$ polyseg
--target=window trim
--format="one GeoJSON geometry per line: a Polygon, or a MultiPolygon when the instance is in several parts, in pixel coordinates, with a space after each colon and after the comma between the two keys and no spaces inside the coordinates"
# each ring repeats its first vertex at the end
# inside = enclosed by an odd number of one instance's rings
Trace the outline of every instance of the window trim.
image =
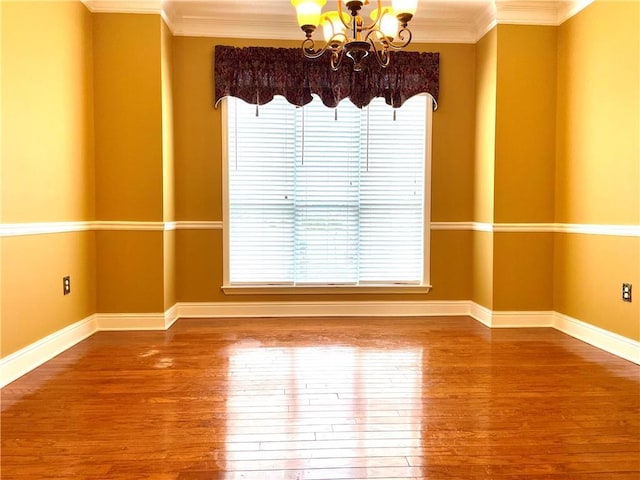
{"type": "Polygon", "coordinates": [[[384,284],[340,285],[330,284],[308,285],[267,285],[263,284],[241,285],[230,285],[229,252],[229,241],[228,160],[228,97],[222,99],[220,112],[221,116],[222,182],[223,225],[222,229],[223,237],[223,282],[221,289],[225,294],[234,295],[281,294],[397,294],[428,293],[431,288],[430,278],[431,196],[432,129],[434,98],[428,94],[423,94],[427,96],[425,130],[425,155],[423,200],[424,204],[423,245],[423,276],[421,284],[384,284]]]}

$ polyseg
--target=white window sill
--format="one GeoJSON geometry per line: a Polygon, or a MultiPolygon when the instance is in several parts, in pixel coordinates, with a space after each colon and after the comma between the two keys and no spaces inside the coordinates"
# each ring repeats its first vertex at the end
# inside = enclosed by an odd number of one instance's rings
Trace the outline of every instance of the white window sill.
{"type": "Polygon", "coordinates": [[[426,294],[431,290],[431,285],[324,285],[302,286],[264,285],[226,285],[222,287],[223,292],[228,295],[247,295],[270,294],[328,294],[332,295],[339,294],[426,294]]]}

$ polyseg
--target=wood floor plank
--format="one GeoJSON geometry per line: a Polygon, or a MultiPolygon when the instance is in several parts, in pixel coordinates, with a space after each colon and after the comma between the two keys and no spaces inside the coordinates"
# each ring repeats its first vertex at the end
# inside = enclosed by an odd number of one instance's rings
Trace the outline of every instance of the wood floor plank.
{"type": "Polygon", "coordinates": [[[0,478],[8,480],[44,479],[157,480],[242,479],[246,480],[467,479],[551,480],[638,480],[640,476],[640,367],[594,348],[551,329],[487,329],[470,318],[375,318],[207,319],[180,320],[167,332],[99,332],[1,390],[0,478]]]}

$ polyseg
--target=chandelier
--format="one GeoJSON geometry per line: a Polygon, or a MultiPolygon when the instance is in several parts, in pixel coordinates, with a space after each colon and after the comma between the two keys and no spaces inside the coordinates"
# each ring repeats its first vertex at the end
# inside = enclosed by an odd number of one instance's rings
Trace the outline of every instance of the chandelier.
{"type": "Polygon", "coordinates": [[[390,50],[401,50],[411,43],[412,34],[407,25],[415,13],[418,0],[392,0],[392,6],[382,7],[382,0],[377,0],[377,8],[370,13],[371,22],[367,24],[360,13],[363,6],[368,4],[370,0],[336,0],[338,10],[322,13],[322,7],[326,4],[326,0],[291,0],[291,4],[296,8],[298,23],[307,36],[302,43],[303,54],[309,58],[318,58],[327,51],[331,51],[331,67],[335,72],[340,66],[345,55],[353,61],[353,71],[361,71],[364,58],[374,55],[381,67],[388,67],[390,59],[390,50]],[[321,48],[317,48],[312,36],[318,25],[322,25],[325,43],[321,48]],[[343,4],[350,13],[350,15],[343,11],[343,4]]]}

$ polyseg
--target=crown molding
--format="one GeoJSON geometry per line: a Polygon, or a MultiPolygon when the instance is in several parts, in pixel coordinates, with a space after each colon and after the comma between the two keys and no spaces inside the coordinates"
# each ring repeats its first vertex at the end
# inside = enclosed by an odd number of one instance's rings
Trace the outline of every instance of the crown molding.
{"type": "Polygon", "coordinates": [[[276,39],[301,40],[303,36],[296,24],[289,21],[287,17],[272,15],[261,16],[259,19],[238,17],[226,18],[216,15],[207,16],[185,15],[173,14],[172,21],[174,27],[173,34],[180,36],[235,38],[276,39]]]}
{"type": "Polygon", "coordinates": [[[471,23],[456,22],[442,23],[431,21],[412,24],[412,41],[416,43],[465,43],[472,44],[477,42],[476,36],[475,24],[471,23]]]}
{"type": "Polygon", "coordinates": [[[485,35],[493,28],[497,25],[497,21],[496,8],[495,2],[489,2],[481,12],[476,18],[475,25],[475,39],[474,43],[480,40],[485,35]]]}
{"type": "Polygon", "coordinates": [[[497,24],[541,25],[558,26],[593,2],[595,0],[568,0],[564,1],[550,0],[496,0],[495,4],[496,10],[496,14],[495,19],[497,24]]]}
{"type": "Polygon", "coordinates": [[[162,14],[164,10],[162,0],[81,0],[84,5],[93,13],[126,13],[149,14],[162,14]]]}
{"type": "Polygon", "coordinates": [[[557,25],[557,9],[558,3],[554,1],[548,1],[542,0],[540,1],[500,1],[496,2],[496,23],[501,24],[540,25],[557,25]]]}
{"type": "Polygon", "coordinates": [[[563,23],[578,13],[589,5],[595,1],[593,0],[571,0],[573,1],[561,2],[558,7],[557,18],[557,26],[563,23]]]}
{"type": "MultiPolygon", "coordinates": [[[[296,24],[292,22],[290,13],[283,15],[282,11],[271,12],[265,8],[260,8],[256,15],[230,15],[228,9],[218,8],[199,13],[189,12],[186,4],[162,0],[81,0],[90,11],[96,13],[122,13],[157,14],[162,17],[174,35],[181,36],[266,39],[285,39],[301,41],[303,36],[296,24]]],[[[454,7],[448,10],[441,5],[435,7],[430,18],[417,16],[412,23],[413,41],[417,43],[475,43],[494,27],[499,24],[538,25],[558,26],[579,12],[595,0],[485,0],[485,8],[475,9],[472,17],[456,17],[454,7]]],[[[246,7],[234,6],[244,11],[246,7]]]]}

